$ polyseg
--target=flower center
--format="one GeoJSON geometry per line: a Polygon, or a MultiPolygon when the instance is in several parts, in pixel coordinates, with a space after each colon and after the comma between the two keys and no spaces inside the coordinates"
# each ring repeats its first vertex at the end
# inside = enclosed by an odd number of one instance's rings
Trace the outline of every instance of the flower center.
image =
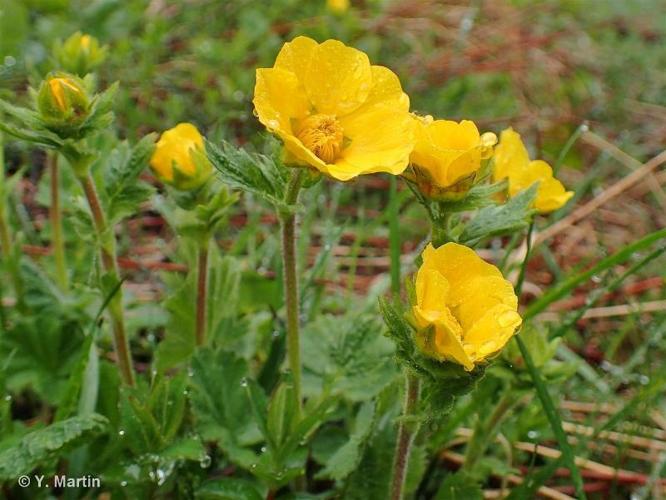
{"type": "Polygon", "coordinates": [[[323,114],[315,114],[308,117],[302,122],[297,136],[306,147],[322,160],[327,163],[333,163],[337,158],[342,149],[344,137],[342,127],[334,116],[323,114]]]}

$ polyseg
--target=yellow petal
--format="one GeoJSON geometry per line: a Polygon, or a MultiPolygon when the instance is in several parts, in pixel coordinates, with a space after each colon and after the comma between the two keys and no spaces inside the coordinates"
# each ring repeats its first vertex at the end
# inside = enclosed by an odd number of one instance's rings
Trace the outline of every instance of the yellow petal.
{"type": "MultiPolygon", "coordinates": [[[[437,315],[447,300],[450,287],[449,283],[440,272],[432,269],[422,269],[417,273],[416,286],[417,303],[420,309],[424,311],[433,311],[437,315]]],[[[437,316],[432,316],[427,320],[431,322],[435,321],[437,316]]]]}
{"type": "Polygon", "coordinates": [[[301,84],[305,81],[307,71],[310,65],[314,51],[319,44],[314,40],[308,37],[300,36],[295,38],[290,42],[285,43],[277,56],[274,66],[274,68],[279,69],[293,73],[301,84]]]}
{"type": "Polygon", "coordinates": [[[567,192],[561,182],[553,176],[552,168],[545,162],[541,160],[533,160],[529,165],[524,177],[524,182],[534,182],[538,180],[540,182],[534,205],[537,210],[541,213],[551,212],[560,208],[572,197],[574,193],[570,191],[567,192]]]}
{"type": "Polygon", "coordinates": [[[464,348],[460,338],[453,329],[450,328],[447,323],[442,322],[435,325],[435,346],[439,354],[445,359],[456,362],[464,367],[466,371],[471,371],[474,367],[473,360],[469,357],[464,348]]]}
{"type": "Polygon", "coordinates": [[[476,361],[480,361],[496,353],[503,348],[514,334],[522,322],[520,315],[512,308],[503,304],[498,304],[493,307],[483,312],[479,318],[470,329],[465,332],[463,343],[468,354],[472,358],[476,361]]]}
{"type": "Polygon", "coordinates": [[[494,159],[494,172],[493,177],[496,182],[510,176],[514,173],[519,172],[528,167],[529,159],[528,153],[521,139],[520,135],[511,128],[508,128],[501,132],[499,145],[495,148],[494,159]]]}
{"type": "Polygon", "coordinates": [[[316,113],[334,115],[340,117],[352,112],[364,103],[368,96],[372,87],[372,71],[367,55],[359,50],[347,46],[336,40],[327,40],[315,48],[303,81],[309,100],[315,109],[316,113]]]}
{"type": "Polygon", "coordinates": [[[173,165],[176,164],[182,173],[188,174],[192,174],[197,170],[191,155],[192,150],[199,148],[203,149],[203,138],[195,126],[188,123],[181,123],[175,127],[164,132],[157,143],[150,162],[152,169],[165,180],[168,181],[173,181],[173,165]]]}
{"type": "Polygon", "coordinates": [[[342,151],[340,160],[329,166],[329,174],[341,180],[346,180],[361,174],[380,172],[386,172],[396,175],[402,173],[408,165],[410,153],[413,147],[413,124],[409,115],[406,111],[390,106],[377,105],[371,108],[361,110],[341,119],[344,135],[348,144],[342,151]]]}
{"type": "Polygon", "coordinates": [[[457,288],[466,282],[474,278],[482,276],[497,277],[502,277],[501,272],[494,266],[486,262],[482,259],[471,249],[465,246],[454,243],[448,243],[436,249],[430,245],[426,248],[423,254],[423,263],[422,268],[438,270],[448,280],[452,288],[457,288]]]}
{"type": "Polygon", "coordinates": [[[292,127],[293,121],[302,119],[308,113],[308,103],[301,89],[297,78],[293,73],[280,69],[266,68],[256,69],[256,82],[253,101],[257,115],[261,123],[271,132],[279,131],[285,134],[295,135],[292,127]]]}
{"type": "MultiPolygon", "coordinates": [[[[451,287],[449,306],[462,326],[466,331],[472,328],[475,323],[489,310],[499,304],[517,310],[518,301],[511,283],[500,276],[473,276],[457,283],[451,287]]],[[[467,341],[467,334],[463,339],[467,341]]]]}
{"type": "Polygon", "coordinates": [[[402,88],[398,76],[388,68],[383,66],[371,65],[372,81],[372,86],[367,98],[363,104],[363,108],[368,108],[378,104],[389,104],[397,109],[408,111],[410,102],[409,98],[402,88]]]}
{"type": "Polygon", "coordinates": [[[416,137],[415,146],[411,156],[411,162],[427,173],[434,183],[441,188],[449,187],[478,170],[480,168],[482,156],[488,148],[490,139],[487,135],[482,141],[477,128],[473,122],[464,120],[459,123],[447,120],[425,121],[420,118],[415,118],[416,137]]]}

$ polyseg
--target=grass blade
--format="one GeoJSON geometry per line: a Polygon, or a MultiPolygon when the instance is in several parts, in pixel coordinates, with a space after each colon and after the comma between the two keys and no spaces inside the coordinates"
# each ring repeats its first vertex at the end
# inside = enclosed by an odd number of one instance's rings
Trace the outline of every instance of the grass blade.
{"type": "Polygon", "coordinates": [[[527,307],[523,314],[524,322],[546,309],[550,304],[566,295],[573,289],[593,276],[611,267],[622,263],[629,259],[635,253],[648,247],[659,240],[666,238],[666,229],[662,229],[649,234],[641,239],[624,247],[614,254],[603,259],[590,269],[582,272],[570,277],[552,288],[546,293],[527,307]]]}
{"type": "Polygon", "coordinates": [[[521,337],[518,334],[515,338],[517,342],[522,355],[535,387],[536,391],[551,427],[555,435],[564,458],[564,462],[570,471],[576,492],[578,498],[585,500],[586,496],[584,491],[582,478],[575,462],[575,458],[572,450],[567,440],[567,436],[562,427],[562,423],[560,417],[540,374],[534,363],[530,353],[521,337]]]}

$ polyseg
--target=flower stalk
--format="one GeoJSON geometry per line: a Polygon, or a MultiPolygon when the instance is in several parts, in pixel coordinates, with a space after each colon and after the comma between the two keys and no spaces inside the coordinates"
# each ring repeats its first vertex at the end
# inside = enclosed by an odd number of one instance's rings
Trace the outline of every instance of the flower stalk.
{"type": "Polygon", "coordinates": [[[197,346],[202,346],[206,343],[207,329],[207,299],[209,264],[208,266],[209,248],[209,237],[208,235],[200,241],[199,245],[197,265],[197,294],[196,317],[196,324],[195,328],[196,342],[197,346]]]}
{"type": "Polygon", "coordinates": [[[402,500],[405,480],[408,468],[412,444],[419,428],[419,424],[414,417],[417,409],[420,392],[420,382],[416,374],[407,368],[405,371],[405,397],[402,416],[399,426],[393,465],[393,470],[390,493],[391,500],[402,500]]]}
{"type": "Polygon", "coordinates": [[[49,214],[52,231],[52,243],[56,268],[56,280],[62,291],[68,289],[68,280],[63,236],[59,184],[59,174],[58,153],[53,152],[49,156],[50,184],[50,191],[51,201],[49,210],[49,214]]]}
{"type": "Polygon", "coordinates": [[[295,168],[286,189],[284,201],[289,208],[281,212],[280,217],[281,221],[283,264],[283,285],[285,297],[287,336],[287,350],[289,366],[292,374],[295,397],[300,411],[302,405],[301,396],[301,375],[299,319],[300,315],[299,298],[299,290],[297,274],[296,239],[296,214],[293,209],[293,205],[297,203],[305,172],[302,168],[295,168]]]}
{"type": "MultiPolygon", "coordinates": [[[[104,270],[114,283],[119,283],[120,279],[115,252],[115,240],[113,234],[108,226],[105,215],[102,209],[92,176],[88,171],[85,175],[79,176],[79,180],[85,193],[91,212],[94,226],[99,242],[102,265],[104,270]]],[[[123,381],[126,385],[133,386],[135,382],[133,369],[125,327],[122,300],[122,287],[118,289],[107,306],[111,317],[115,350],[119,369],[123,381]]]]}

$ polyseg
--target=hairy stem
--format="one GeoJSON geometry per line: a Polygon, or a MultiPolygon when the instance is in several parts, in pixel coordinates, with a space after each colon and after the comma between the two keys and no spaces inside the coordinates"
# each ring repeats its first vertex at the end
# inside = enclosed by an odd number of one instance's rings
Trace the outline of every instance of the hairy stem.
{"type": "Polygon", "coordinates": [[[393,465],[393,470],[390,494],[391,500],[402,500],[405,480],[408,467],[412,443],[418,431],[418,423],[409,419],[415,414],[418,403],[420,389],[420,385],[418,377],[410,371],[406,369],[405,374],[406,387],[402,418],[399,426],[393,465]]]}
{"type": "MultiPolygon", "coordinates": [[[[99,242],[102,265],[104,270],[114,283],[118,283],[120,280],[115,253],[115,238],[107,224],[106,218],[102,209],[92,177],[88,173],[86,176],[79,178],[89,204],[95,229],[99,242]]],[[[111,318],[114,342],[118,366],[123,382],[130,387],[134,385],[134,374],[125,327],[122,300],[122,288],[118,290],[108,304],[108,308],[111,318]]]]}
{"type": "MultiPolygon", "coordinates": [[[[292,210],[285,210],[281,215],[282,246],[283,258],[283,285],[285,297],[286,309],[287,343],[287,350],[289,366],[292,374],[295,396],[300,410],[302,404],[301,397],[301,372],[299,326],[300,309],[297,270],[296,245],[296,213],[292,210]]],[[[285,194],[285,202],[289,207],[297,202],[299,193],[303,182],[304,169],[294,169],[285,194]]]]}
{"type": "Polygon", "coordinates": [[[208,271],[209,242],[207,238],[199,244],[198,260],[197,265],[198,269],[197,286],[196,324],[196,344],[200,346],[204,345],[206,340],[207,308],[208,271]]]}
{"type": "Polygon", "coordinates": [[[60,202],[58,154],[55,152],[49,155],[50,183],[50,190],[51,200],[49,214],[52,230],[52,243],[56,267],[56,277],[58,284],[62,290],[68,289],[68,279],[66,265],[64,243],[62,227],[62,220],[60,202]]]}

